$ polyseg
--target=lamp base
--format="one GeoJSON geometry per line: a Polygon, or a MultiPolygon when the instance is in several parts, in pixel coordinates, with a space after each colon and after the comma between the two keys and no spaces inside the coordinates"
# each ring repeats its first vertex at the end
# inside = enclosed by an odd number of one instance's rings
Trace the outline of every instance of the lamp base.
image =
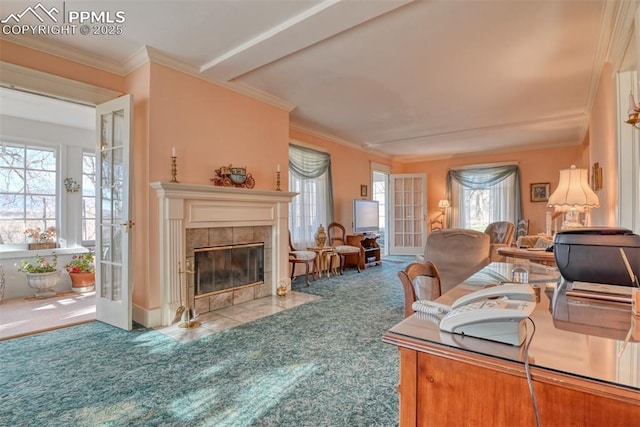
{"type": "Polygon", "coordinates": [[[585,226],[580,222],[580,213],[576,211],[572,210],[565,213],[565,219],[561,227],[562,230],[582,228],[585,226]]]}

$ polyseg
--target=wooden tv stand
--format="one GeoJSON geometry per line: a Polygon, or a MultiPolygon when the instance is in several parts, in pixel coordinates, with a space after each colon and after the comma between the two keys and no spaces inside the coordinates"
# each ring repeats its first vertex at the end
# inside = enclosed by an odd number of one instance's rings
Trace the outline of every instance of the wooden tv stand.
{"type": "MultiPolygon", "coordinates": [[[[380,248],[377,242],[379,235],[367,234],[369,235],[361,234],[356,234],[354,235],[347,235],[347,239],[346,244],[348,245],[355,246],[360,248],[360,254],[358,262],[360,269],[364,269],[369,266],[381,265],[381,259],[380,248]]],[[[347,263],[349,264],[349,259],[347,259],[347,263]]],[[[353,265],[353,261],[351,261],[351,265],[353,265]]]]}

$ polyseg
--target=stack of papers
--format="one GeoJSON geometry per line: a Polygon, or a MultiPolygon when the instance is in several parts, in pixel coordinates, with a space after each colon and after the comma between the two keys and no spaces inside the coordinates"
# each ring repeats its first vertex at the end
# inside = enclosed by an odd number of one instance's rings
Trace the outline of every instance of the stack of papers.
{"type": "Polygon", "coordinates": [[[576,296],[613,301],[631,303],[632,288],[627,286],[614,285],[608,284],[574,281],[570,290],[568,289],[566,293],[569,296],[576,296]]]}

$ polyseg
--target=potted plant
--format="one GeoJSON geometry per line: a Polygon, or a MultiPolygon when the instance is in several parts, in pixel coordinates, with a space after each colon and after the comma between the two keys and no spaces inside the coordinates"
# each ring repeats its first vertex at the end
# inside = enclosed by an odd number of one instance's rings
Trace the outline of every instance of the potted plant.
{"type": "Polygon", "coordinates": [[[57,231],[55,227],[52,226],[43,231],[39,227],[31,228],[27,228],[24,232],[28,239],[28,250],[51,249],[56,247],[55,239],[56,237],[57,231]]]}
{"type": "Polygon", "coordinates": [[[28,286],[35,290],[35,298],[47,298],[55,295],[54,289],[58,282],[61,270],[57,269],[57,254],[53,253],[51,261],[37,254],[33,261],[27,260],[23,260],[18,266],[18,271],[22,272],[26,275],[28,286]]]}
{"type": "Polygon", "coordinates": [[[95,286],[95,271],[94,256],[93,252],[90,251],[85,253],[73,256],[70,262],[65,267],[71,279],[72,285],[72,290],[76,292],[83,292],[92,291],[95,286]]]}

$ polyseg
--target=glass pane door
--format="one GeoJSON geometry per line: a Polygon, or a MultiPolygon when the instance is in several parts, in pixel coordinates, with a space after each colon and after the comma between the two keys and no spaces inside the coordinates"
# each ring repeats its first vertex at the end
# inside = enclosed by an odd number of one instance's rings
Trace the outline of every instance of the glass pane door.
{"type": "Polygon", "coordinates": [[[98,227],[96,239],[96,252],[97,290],[98,298],[96,310],[97,319],[129,331],[132,327],[130,294],[131,286],[129,278],[129,229],[131,225],[129,218],[129,162],[131,97],[128,95],[98,106],[97,110],[99,139],[98,188],[98,227]]]}
{"type": "Polygon", "coordinates": [[[389,199],[391,205],[389,210],[391,217],[389,222],[390,226],[389,250],[390,254],[418,254],[423,252],[425,240],[425,224],[426,176],[422,174],[396,174],[390,176],[390,184],[391,194],[389,199]]]}

